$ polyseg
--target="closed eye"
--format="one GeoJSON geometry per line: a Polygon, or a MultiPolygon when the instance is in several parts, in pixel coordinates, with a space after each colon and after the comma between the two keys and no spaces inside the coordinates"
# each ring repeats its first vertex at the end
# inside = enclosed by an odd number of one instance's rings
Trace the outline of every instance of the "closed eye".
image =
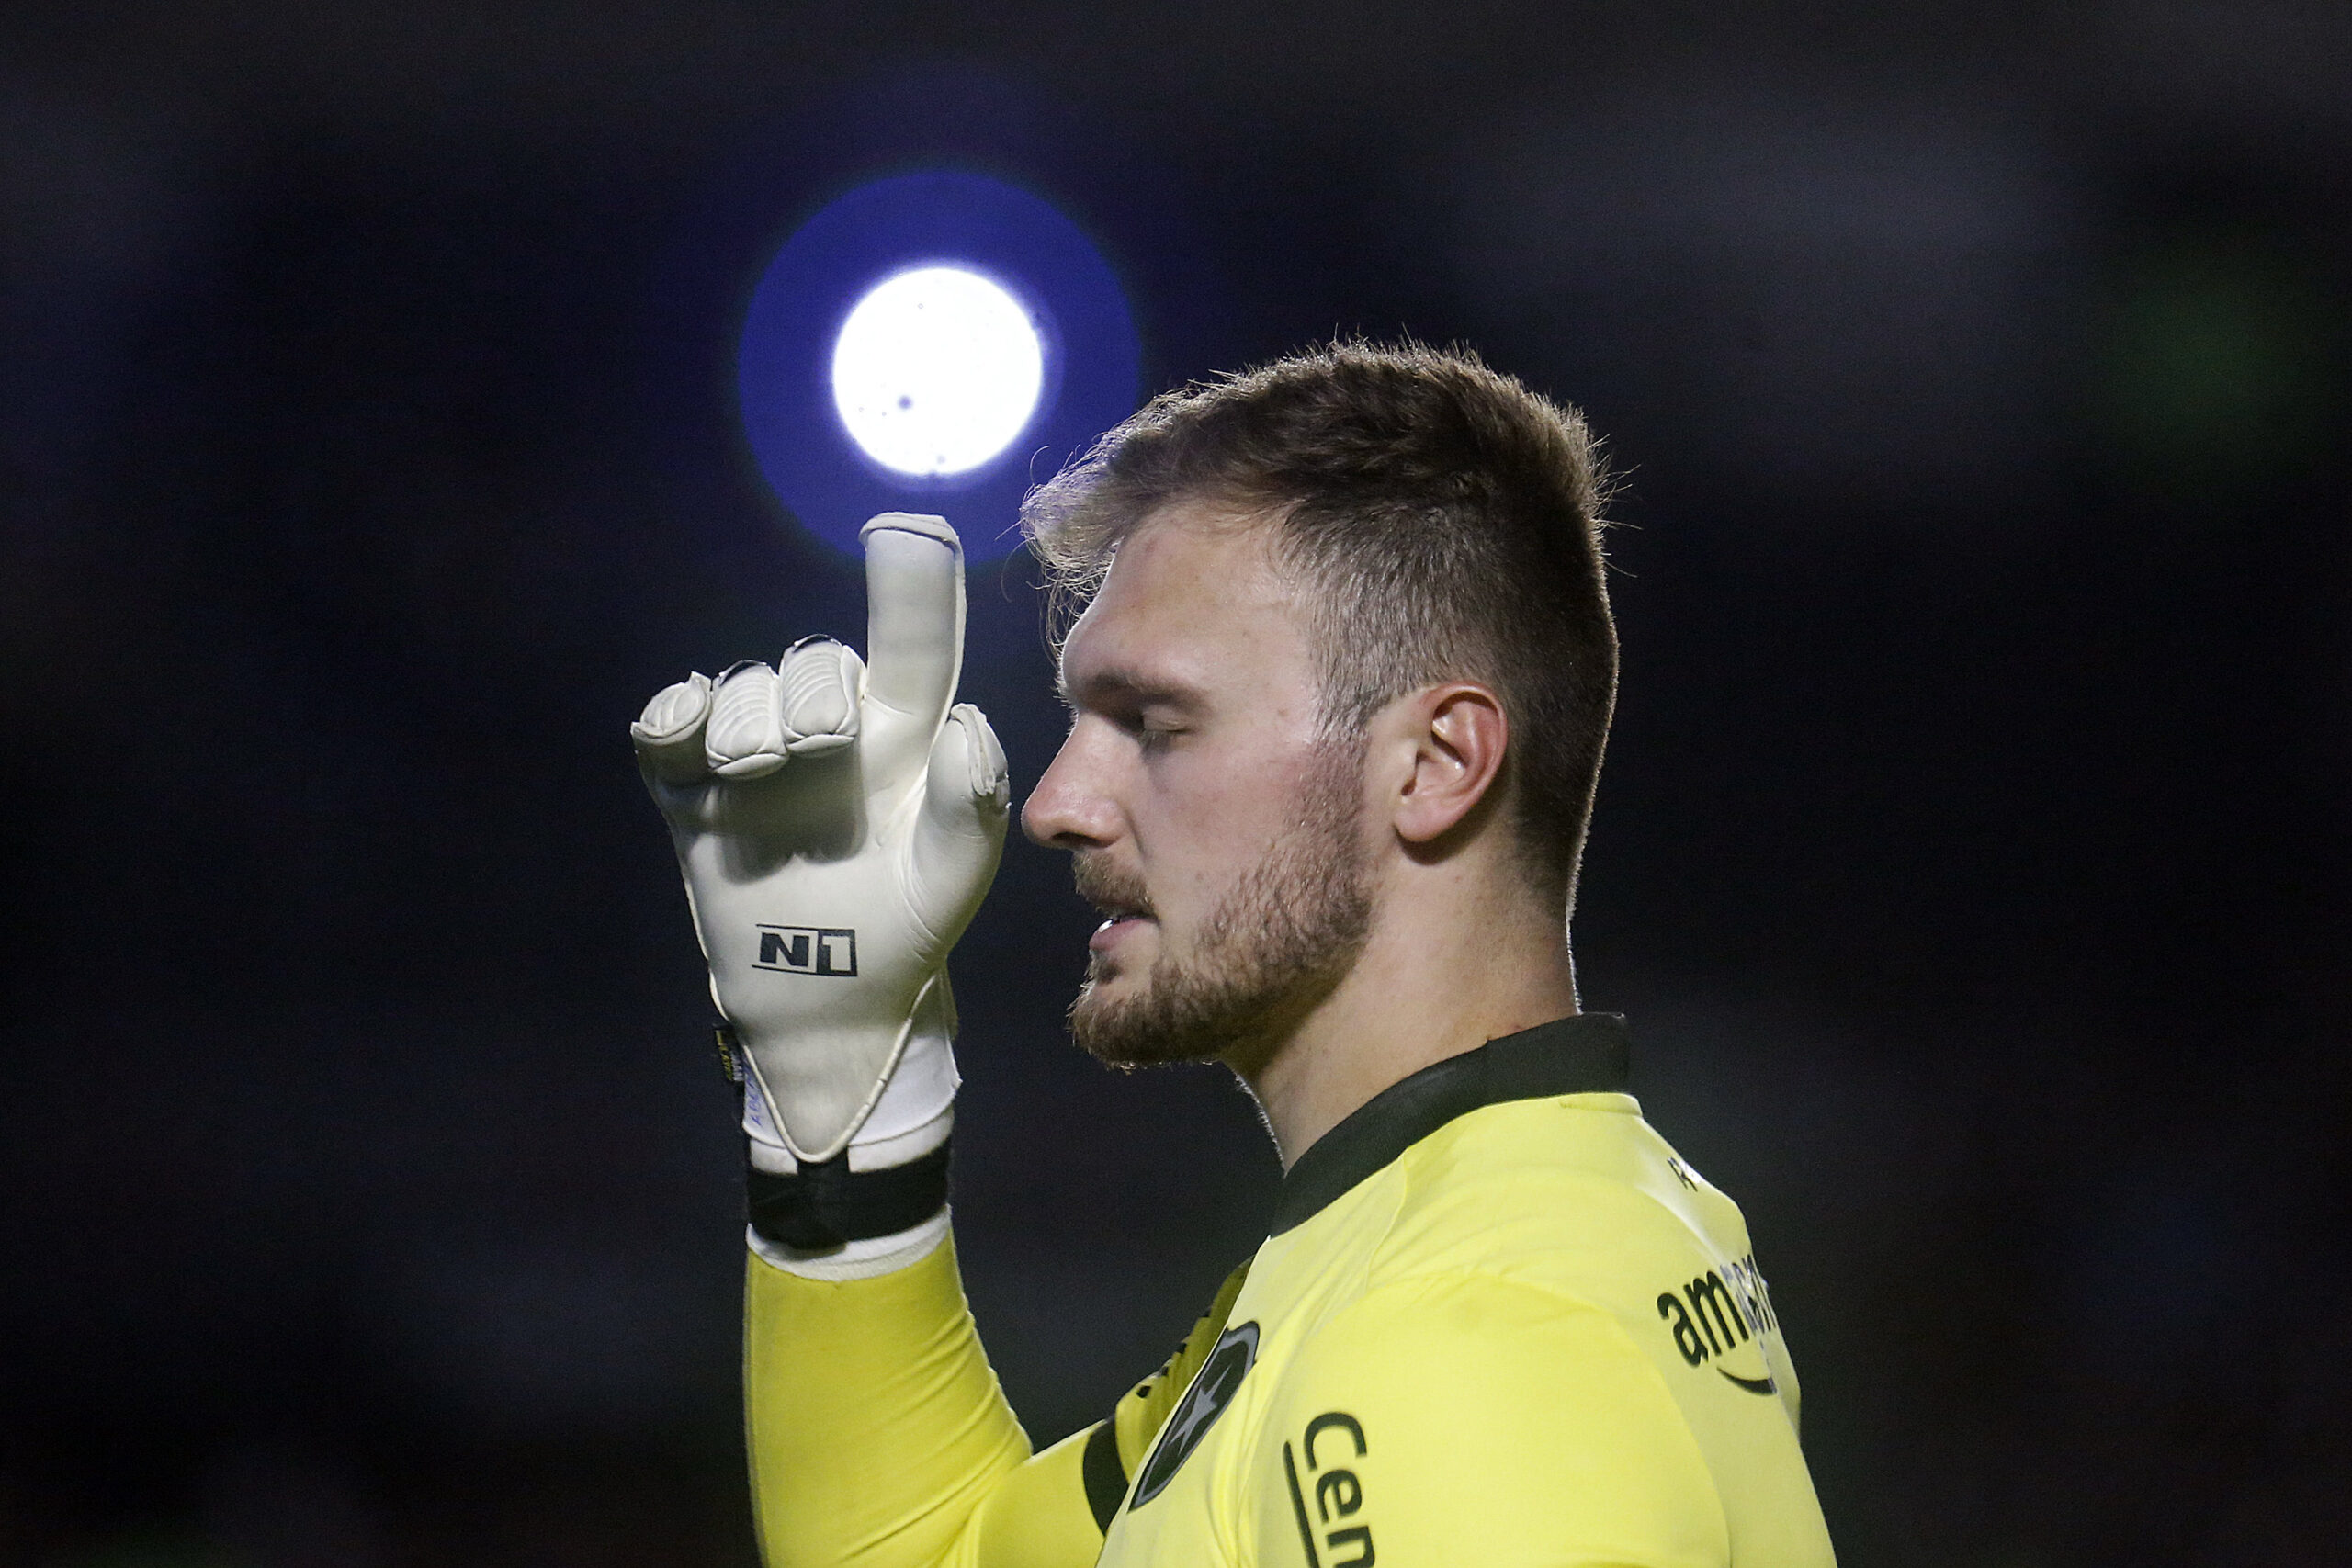
{"type": "Polygon", "coordinates": [[[1123,668],[1114,667],[1091,671],[1072,681],[1066,667],[1057,684],[1064,703],[1075,710],[1098,712],[1126,727],[1165,722],[1182,728],[1182,721],[1204,705],[1204,694],[1189,683],[1123,668]]]}

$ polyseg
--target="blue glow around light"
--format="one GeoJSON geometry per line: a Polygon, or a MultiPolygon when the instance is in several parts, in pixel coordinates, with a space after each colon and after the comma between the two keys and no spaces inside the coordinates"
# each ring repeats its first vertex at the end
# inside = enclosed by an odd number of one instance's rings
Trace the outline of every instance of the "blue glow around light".
{"type": "Polygon", "coordinates": [[[1037,196],[983,175],[930,172],[880,180],[851,191],[805,222],[780,249],[752,296],[739,347],[738,383],[745,434],[763,477],[806,529],[835,548],[855,556],[858,528],[871,513],[893,509],[943,513],[956,525],[973,559],[1001,558],[1018,544],[1014,523],[1023,493],[1134,410],[1138,375],[1136,336],[1124,295],[1106,261],[1075,224],[1037,196]],[[960,344],[908,333],[922,276],[978,310],[960,344]],[[1008,308],[1025,319],[1035,365],[1025,359],[1008,308]]]}

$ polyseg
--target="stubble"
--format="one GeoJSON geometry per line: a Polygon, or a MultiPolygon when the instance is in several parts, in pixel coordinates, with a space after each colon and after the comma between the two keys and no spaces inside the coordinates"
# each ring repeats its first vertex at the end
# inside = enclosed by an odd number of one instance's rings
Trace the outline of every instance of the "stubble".
{"type": "MultiPolygon", "coordinates": [[[[1368,863],[1360,826],[1364,751],[1360,738],[1324,742],[1298,796],[1296,815],[1254,865],[1236,879],[1200,926],[1192,954],[1181,960],[1162,948],[1138,993],[1114,1001],[1094,985],[1104,961],[1097,955],[1069,1016],[1073,1037],[1085,1051],[1109,1065],[1128,1067],[1217,1058],[1237,1064],[1261,1055],[1326,998],[1352,967],[1365,944],[1371,920],[1368,863]]],[[[1100,908],[1143,908],[1148,896],[1139,879],[1093,852],[1080,852],[1074,866],[1079,892],[1100,908]]]]}

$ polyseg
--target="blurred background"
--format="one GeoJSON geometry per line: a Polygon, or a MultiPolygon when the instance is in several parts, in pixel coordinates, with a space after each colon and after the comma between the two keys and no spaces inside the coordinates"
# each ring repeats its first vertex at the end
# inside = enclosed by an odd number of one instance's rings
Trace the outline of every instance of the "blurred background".
{"type": "MultiPolygon", "coordinates": [[[[735,352],[753,287],[795,227],[864,181],[927,169],[981,173],[1043,197],[1091,238],[1125,290],[1147,392],[1349,331],[1460,342],[1592,415],[1627,479],[1613,539],[1625,682],[1576,927],[1588,1005],[1630,1015],[1645,1108],[1690,1160],[1744,1202],[1804,1382],[1806,1449],[1849,1566],[2336,1562],[2352,1522],[2346,937],[2352,937],[2351,10],[2332,0],[1981,4],[780,6],[739,0],[545,0],[511,6],[119,2],[0,17],[0,1562],[72,1568],[751,1563],[736,1391],[742,1201],[731,1096],[709,1061],[703,978],[667,841],[634,773],[624,728],[656,688],[821,629],[862,635],[861,573],[763,480],[738,410],[735,352]]],[[[1173,1341],[1262,1228],[1277,1170],[1245,1097],[1210,1068],[1119,1077],[1080,1059],[1060,1029],[1090,924],[1060,857],[1017,843],[956,964],[967,1083],[956,1178],[971,1294],[1011,1396],[1041,1444],[1093,1418],[1173,1341]]],[[[993,715],[1025,790],[1060,736],[1026,563],[976,567],[965,694],[993,715]]],[[[939,501],[970,537],[1001,536],[1009,504],[939,501]]]]}

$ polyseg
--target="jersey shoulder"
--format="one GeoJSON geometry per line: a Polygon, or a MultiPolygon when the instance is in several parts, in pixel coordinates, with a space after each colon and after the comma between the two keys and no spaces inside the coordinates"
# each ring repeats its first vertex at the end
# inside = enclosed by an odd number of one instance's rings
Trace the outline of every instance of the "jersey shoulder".
{"type": "Polygon", "coordinates": [[[1428,1271],[1476,1270],[1582,1299],[1611,1310],[1645,1315],[1661,1289],[1748,1255],[1747,1223],[1734,1201],[1700,1178],[1645,1122],[1632,1096],[1595,1093],[1493,1104],[1458,1118],[1408,1150],[1399,1161],[1391,1213],[1366,1281],[1371,1286],[1428,1271]]]}
{"type": "MultiPolygon", "coordinates": [[[[1667,1475],[1679,1469],[1662,1414],[1670,1407],[1699,1453],[1736,1559],[1752,1563],[1816,1568],[1834,1560],[1797,1438],[1800,1389],[1737,1206],[1684,1163],[1623,1095],[1600,1093],[1498,1103],[1463,1115],[1408,1149],[1392,1173],[1363,1279],[1363,1303],[1409,1303],[1419,1332],[1464,1343],[1513,1318],[1516,1301],[1533,1315],[1510,1340],[1549,1349],[1519,1364],[1566,1366],[1611,1390],[1606,1412],[1586,1412],[1577,1430],[1607,1434],[1667,1475]],[[1456,1303],[1459,1310],[1431,1314],[1438,1302],[1456,1303]]],[[[1367,1325],[1394,1308],[1356,1314],[1367,1325]]]]}
{"type": "Polygon", "coordinates": [[[1499,1103],[1464,1115],[1413,1146],[1399,1161],[1386,1192],[1390,1206],[1366,1264],[1364,1289],[1430,1273],[1477,1272],[1593,1305],[1613,1317],[1687,1395],[1679,1374],[1703,1371],[1710,1388],[1718,1375],[1740,1388],[1774,1394],[1793,1423],[1801,1393],[1741,1213],[1733,1201],[1702,1179],[1642,1118],[1631,1096],[1604,1093],[1499,1103]]]}

